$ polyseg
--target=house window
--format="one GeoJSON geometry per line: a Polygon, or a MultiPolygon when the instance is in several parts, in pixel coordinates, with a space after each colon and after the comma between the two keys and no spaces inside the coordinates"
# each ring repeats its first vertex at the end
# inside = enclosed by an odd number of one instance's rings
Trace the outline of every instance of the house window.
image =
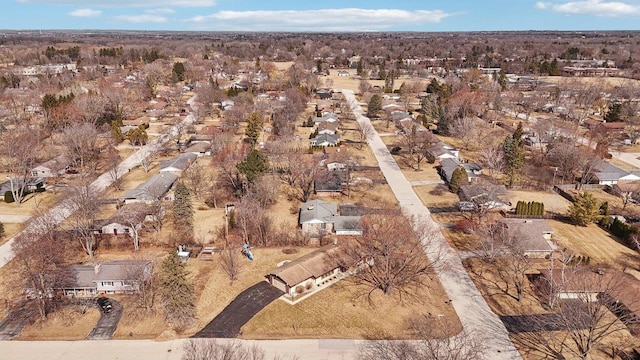
{"type": "Polygon", "coordinates": [[[321,223],[320,225],[320,229],[322,230],[326,230],[326,223],[321,223]]]}
{"type": "Polygon", "coordinates": [[[113,286],[114,284],[114,282],[112,281],[103,281],[102,284],[102,286],[113,286]]]}

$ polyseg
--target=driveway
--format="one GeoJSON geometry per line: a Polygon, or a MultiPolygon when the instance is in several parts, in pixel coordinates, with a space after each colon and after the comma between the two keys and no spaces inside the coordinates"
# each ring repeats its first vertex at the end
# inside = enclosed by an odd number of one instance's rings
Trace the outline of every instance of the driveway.
{"type": "Polygon", "coordinates": [[[123,306],[118,302],[112,299],[108,299],[112,302],[112,311],[109,313],[104,313],[96,303],[96,305],[101,312],[101,316],[96,325],[88,335],[87,334],[86,340],[108,340],[112,337],[115,332],[123,312],[123,306]]]}
{"type": "Polygon", "coordinates": [[[38,318],[37,310],[32,307],[29,303],[25,301],[12,309],[9,314],[0,324],[0,340],[11,340],[17,337],[26,326],[38,318]]]}
{"type": "Polygon", "coordinates": [[[272,286],[264,280],[241,292],[229,305],[208,324],[201,330],[192,337],[199,338],[236,338],[240,333],[241,327],[266,306],[284,294],[282,291],[272,286]]]}
{"type": "MultiPolygon", "coordinates": [[[[426,254],[432,262],[443,262],[447,265],[438,269],[437,274],[465,330],[469,333],[479,337],[484,346],[482,353],[484,359],[521,359],[520,355],[509,338],[507,330],[498,316],[493,313],[465,269],[458,254],[448,243],[440,231],[439,225],[431,218],[429,210],[424,206],[378,134],[374,131],[368,142],[375,156],[384,175],[402,209],[407,215],[412,216],[424,223],[429,230],[428,235],[422,239],[426,246],[426,254]]],[[[341,91],[360,125],[371,125],[369,119],[364,116],[364,112],[356,100],[352,90],[345,89],[341,91]]],[[[423,231],[417,227],[415,231],[423,231]]]]}

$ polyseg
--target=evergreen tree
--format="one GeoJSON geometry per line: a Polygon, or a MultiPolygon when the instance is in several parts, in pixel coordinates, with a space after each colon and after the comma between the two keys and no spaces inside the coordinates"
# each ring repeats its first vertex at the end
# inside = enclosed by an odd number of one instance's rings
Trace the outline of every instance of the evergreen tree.
{"type": "Polygon", "coordinates": [[[190,242],[193,238],[193,220],[194,212],[189,190],[182,182],[177,182],[175,189],[175,193],[173,203],[173,214],[174,228],[177,234],[180,234],[180,239],[176,239],[186,242],[190,242]]]}
{"type": "Polygon", "coordinates": [[[368,104],[367,115],[367,117],[371,118],[375,118],[378,117],[378,113],[382,110],[382,101],[381,97],[377,94],[374,94],[371,98],[368,104]]]}
{"type": "Polygon", "coordinates": [[[362,60],[360,59],[357,63],[357,72],[356,72],[358,76],[363,76],[364,74],[364,69],[362,60]]]}
{"type": "Polygon", "coordinates": [[[195,303],[194,288],[188,279],[189,273],[186,267],[186,263],[182,262],[176,251],[172,251],[163,261],[158,279],[159,293],[163,306],[165,318],[178,329],[183,329],[192,324],[195,318],[195,303]]]}
{"type": "Polygon", "coordinates": [[[513,186],[517,184],[521,169],[523,168],[525,161],[525,153],[521,146],[521,142],[520,138],[515,138],[512,136],[507,136],[503,144],[503,149],[505,161],[505,165],[509,179],[509,186],[513,186]]]}
{"type": "Polygon", "coordinates": [[[265,155],[260,151],[256,149],[252,149],[249,153],[244,161],[235,165],[238,171],[244,175],[249,183],[253,183],[259,176],[267,170],[268,166],[267,159],[265,155]]]}
{"type": "Polygon", "coordinates": [[[247,126],[245,132],[246,140],[253,148],[257,142],[259,136],[262,129],[262,121],[261,116],[257,112],[253,112],[247,121],[247,126]]]}
{"type": "Polygon", "coordinates": [[[468,175],[466,171],[463,167],[458,167],[453,171],[451,180],[449,184],[450,189],[453,193],[457,193],[459,191],[460,187],[467,184],[468,182],[468,175]]]}
{"type": "Polygon", "coordinates": [[[111,127],[111,133],[113,138],[116,143],[121,143],[125,139],[124,135],[123,135],[120,127],[116,121],[112,121],[111,124],[110,129],[111,127]]]}
{"type": "Polygon", "coordinates": [[[623,120],[622,117],[622,104],[618,102],[613,102],[610,107],[609,110],[604,117],[605,122],[620,122],[623,120]]]}
{"type": "Polygon", "coordinates": [[[191,223],[193,222],[193,216],[194,212],[193,207],[191,202],[190,193],[186,185],[182,182],[177,182],[175,189],[175,194],[173,204],[173,213],[174,217],[178,217],[183,219],[191,223]]]}
{"type": "Polygon", "coordinates": [[[182,81],[184,81],[185,77],[184,78],[185,72],[185,68],[183,63],[181,62],[175,62],[173,66],[171,79],[174,83],[182,81]]]}
{"type": "Polygon", "coordinates": [[[569,212],[570,216],[576,225],[584,226],[597,221],[601,218],[600,211],[600,205],[596,199],[589,193],[584,193],[576,197],[569,208],[569,212]]]}

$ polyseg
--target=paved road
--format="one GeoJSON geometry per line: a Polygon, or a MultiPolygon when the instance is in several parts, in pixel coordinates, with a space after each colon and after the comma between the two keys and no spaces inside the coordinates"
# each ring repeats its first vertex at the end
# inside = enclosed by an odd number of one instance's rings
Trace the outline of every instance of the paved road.
{"type": "Polygon", "coordinates": [[[120,303],[113,299],[109,299],[112,304],[112,311],[109,313],[104,313],[99,305],[95,304],[101,312],[101,316],[96,325],[88,335],[85,340],[107,340],[111,339],[116,330],[118,324],[122,315],[123,311],[123,307],[120,303]]]}
{"type": "MultiPolygon", "coordinates": [[[[209,339],[179,339],[168,341],[139,340],[79,341],[0,341],[0,360],[40,360],[44,358],[51,360],[115,360],[180,360],[183,354],[182,347],[186,341],[209,341],[209,339]]],[[[355,359],[356,348],[362,341],[344,340],[274,340],[258,341],[217,339],[218,342],[237,341],[248,347],[255,345],[263,349],[267,360],[279,355],[282,360],[289,360],[296,356],[302,360],[350,360],[355,359]]]]}
{"type": "Polygon", "coordinates": [[[277,299],[285,293],[265,281],[261,281],[242,292],[208,324],[204,328],[194,335],[195,338],[236,338],[240,333],[241,327],[245,325],[254,316],[266,306],[277,299]]]}
{"type": "MultiPolygon", "coordinates": [[[[483,353],[485,359],[491,360],[504,359],[521,359],[520,355],[508,337],[508,332],[498,316],[492,312],[466,271],[456,251],[451,248],[442,234],[437,223],[432,220],[429,210],[424,206],[383,142],[376,132],[368,141],[386,179],[404,212],[408,215],[425,222],[431,232],[422,240],[427,242],[427,254],[432,261],[442,261],[437,259],[443,257],[447,265],[438,271],[438,276],[466,331],[477,336],[483,336],[482,342],[485,346],[483,353]]],[[[360,105],[355,99],[353,91],[346,89],[342,91],[357,120],[361,124],[370,124],[370,120],[366,117],[360,105]]]]}
{"type": "Polygon", "coordinates": [[[5,223],[23,223],[27,221],[31,218],[31,215],[6,214],[0,214],[0,222],[5,223]]]}
{"type": "MultiPolygon", "coordinates": [[[[119,169],[119,173],[123,174],[140,165],[142,161],[163,148],[164,144],[177,134],[179,126],[183,127],[191,124],[196,120],[190,112],[181,123],[172,127],[164,134],[154,139],[124,160],[118,165],[119,169]]],[[[60,203],[49,210],[49,213],[55,221],[56,224],[59,224],[71,215],[74,211],[71,201],[67,200],[60,203]]],[[[30,226],[28,226],[10,239],[0,247],[0,267],[2,267],[13,258],[11,246],[15,238],[23,233],[27,233],[32,230],[30,226]]],[[[91,185],[96,192],[101,192],[108,188],[114,181],[108,172],[99,176],[91,185]]],[[[188,100],[188,104],[192,106],[195,97],[188,100]]]]}

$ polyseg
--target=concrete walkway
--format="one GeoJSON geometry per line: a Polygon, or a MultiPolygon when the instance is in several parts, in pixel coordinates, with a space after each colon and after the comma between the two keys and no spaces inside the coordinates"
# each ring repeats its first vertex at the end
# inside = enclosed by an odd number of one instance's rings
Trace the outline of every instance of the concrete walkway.
{"type": "MultiPolygon", "coordinates": [[[[481,342],[485,347],[483,353],[484,358],[488,360],[507,359],[521,359],[520,355],[508,337],[508,332],[498,316],[493,313],[469,276],[455,250],[448,243],[440,231],[439,225],[431,219],[429,210],[424,206],[383,142],[375,132],[368,142],[386,179],[404,212],[409,216],[413,216],[427,225],[429,232],[423,239],[427,247],[427,254],[432,261],[443,261],[447,264],[437,272],[439,278],[466,331],[471,334],[482,337],[481,342]]],[[[353,91],[346,89],[342,91],[357,120],[361,124],[370,124],[370,120],[366,117],[360,105],[355,99],[353,91]]]]}
{"type": "MultiPolygon", "coordinates": [[[[178,134],[179,127],[185,127],[192,124],[195,120],[191,112],[181,123],[172,127],[164,134],[152,140],[146,145],[141,147],[118,165],[120,174],[125,174],[130,170],[140,165],[142,161],[151,155],[162,149],[165,143],[178,134]]],[[[52,216],[56,224],[60,224],[74,212],[73,205],[69,199],[58,204],[49,210],[48,214],[52,216]]],[[[11,249],[14,239],[23,233],[28,233],[32,229],[28,226],[19,232],[0,247],[0,267],[2,267],[13,258],[14,255],[11,249]]],[[[113,182],[112,176],[107,171],[91,183],[92,188],[99,193],[108,188],[113,182]]],[[[190,106],[195,99],[195,96],[187,101],[190,106]]]]}

